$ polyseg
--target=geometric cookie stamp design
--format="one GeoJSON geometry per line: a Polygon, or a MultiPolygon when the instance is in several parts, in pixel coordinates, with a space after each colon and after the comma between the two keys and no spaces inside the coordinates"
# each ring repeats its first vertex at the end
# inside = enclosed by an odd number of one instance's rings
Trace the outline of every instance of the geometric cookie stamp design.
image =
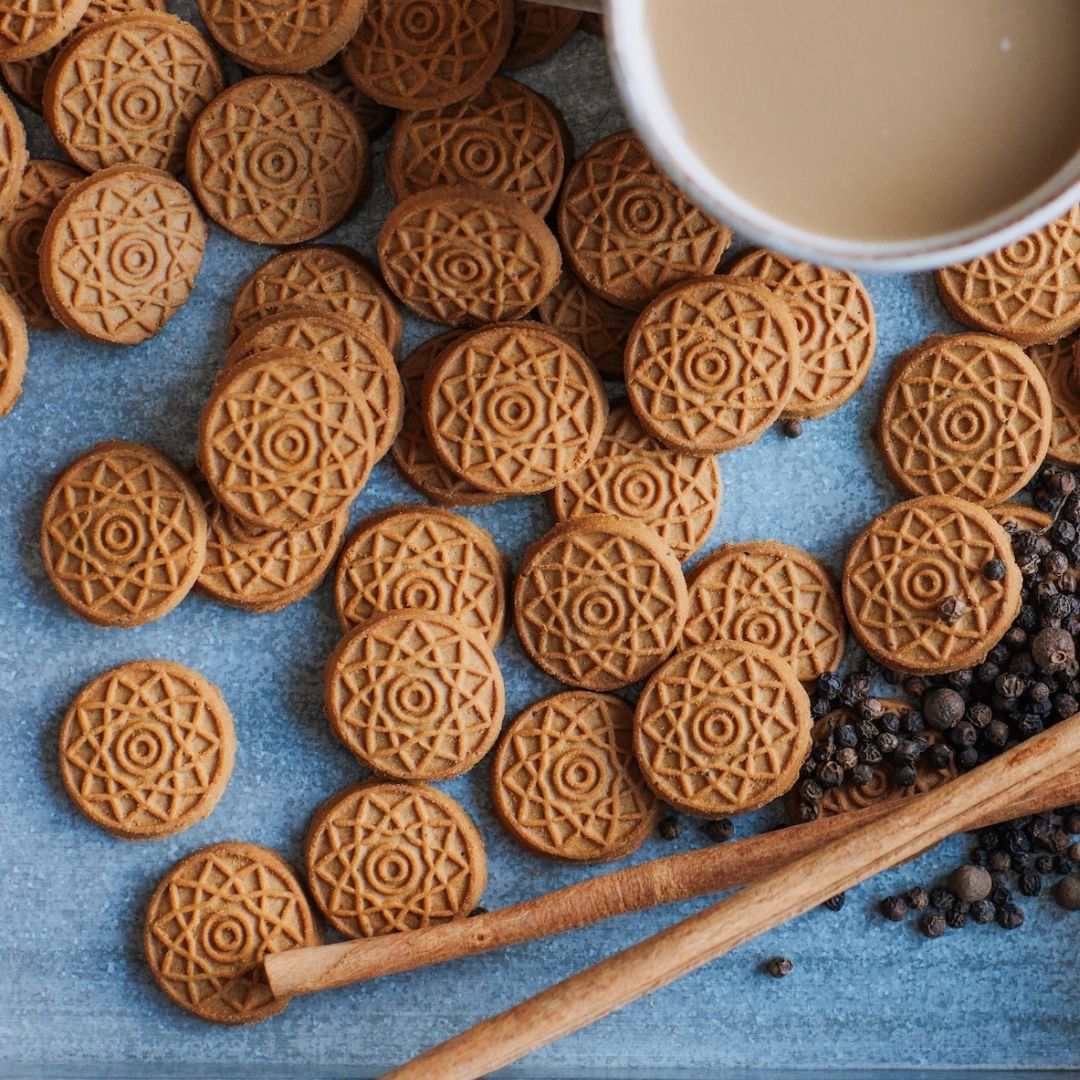
{"type": "Polygon", "coordinates": [[[0,12],[0,60],[22,60],[41,54],[58,44],[74,30],[90,6],[90,0],[17,0],[4,4],[0,12]]]}
{"type": "Polygon", "coordinates": [[[1052,405],[1052,418],[1047,456],[1057,463],[1072,467],[1080,466],[1080,380],[1075,359],[1077,340],[1072,338],[1049,344],[1030,346],[1025,351],[1043,376],[1049,389],[1052,405]]]}

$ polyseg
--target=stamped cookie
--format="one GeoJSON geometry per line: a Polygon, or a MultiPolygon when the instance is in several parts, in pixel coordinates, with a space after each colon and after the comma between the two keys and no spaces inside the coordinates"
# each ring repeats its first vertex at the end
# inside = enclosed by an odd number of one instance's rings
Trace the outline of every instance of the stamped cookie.
{"type": "Polygon", "coordinates": [[[732,240],[731,231],[694,205],[660,171],[635,134],[626,131],[605,138],[585,153],[568,173],[558,204],[558,226],[563,248],[579,278],[603,298],[622,307],[639,310],[665,288],[687,278],[712,273],[732,240]]]}
{"type": "Polygon", "coordinates": [[[875,518],[853,543],[848,555],[841,588],[849,625],[868,654],[887,668],[906,674],[928,675],[955,671],[981,662],[1009,628],[1021,605],[1021,576],[1013,558],[1009,536],[985,509],[965,500],[935,494],[900,503],[875,518]],[[1000,558],[1007,568],[1003,578],[992,581],[983,573],[988,561],[1000,558]],[[960,615],[951,621],[942,616],[941,607],[945,600],[959,600],[960,615]]]}
{"type": "Polygon", "coordinates": [[[595,453],[585,467],[552,490],[551,500],[556,519],[565,521],[591,514],[609,514],[636,520],[654,529],[682,562],[700,548],[711,532],[719,513],[723,490],[719,465],[715,457],[698,457],[673,451],[648,434],[625,404],[611,409],[604,432],[595,453]]]}
{"type": "Polygon", "coordinates": [[[626,342],[636,317],[634,313],[609,303],[592,292],[565,268],[555,287],[538,305],[536,313],[541,322],[556,331],[593,362],[603,375],[623,378],[626,342]]]}
{"type": "Polygon", "coordinates": [[[581,862],[604,862],[635,852],[654,827],[661,806],[643,779],[632,750],[633,708],[617,697],[573,690],[545,698],[521,712],[504,733],[492,763],[492,803],[497,816],[512,836],[528,849],[550,857],[581,862]]]}
{"type": "Polygon", "coordinates": [[[795,259],[773,251],[761,250],[748,252],[724,269],[728,275],[759,280],[789,304],[799,335],[801,371],[793,393],[785,408],[785,415],[802,419],[818,418],[827,415],[849,400],[862,385],[873,361],[876,342],[876,322],[870,298],[860,279],[848,271],[831,269],[795,259]]]}
{"type": "Polygon", "coordinates": [[[504,717],[505,693],[502,675],[492,649],[483,635],[456,618],[433,610],[406,609],[379,614],[349,630],[327,662],[324,678],[326,712],[335,735],[365,765],[379,775],[401,780],[443,780],[466,773],[487,753],[497,739],[504,717]]]}
{"type": "Polygon", "coordinates": [[[133,627],[159,618],[176,607],[196,582],[206,555],[207,521],[199,494],[177,467],[161,453],[144,445],[113,441],[98,444],[75,461],[58,478],[48,496],[43,513],[39,543],[46,571],[62,599],[78,614],[94,624],[109,627],[133,627]]]}
{"type": "Polygon", "coordinates": [[[151,839],[177,834],[209,815],[229,782],[235,754],[234,722],[218,689],[197,673],[181,665],[161,660],[143,660],[123,665],[96,677],[79,692],[61,726],[59,742],[60,769],[65,788],[78,809],[90,820],[120,838],[151,839]]]}
{"type": "Polygon", "coordinates": [[[58,44],[77,27],[89,7],[90,0],[7,0],[0,8],[0,61],[24,60],[45,52],[58,44]]]}
{"type": "Polygon", "coordinates": [[[181,860],[165,874],[149,903],[144,926],[144,948],[151,972],[161,988],[176,1004],[205,1020],[232,1025],[255,1023],[280,1013],[290,1000],[273,997],[262,964],[267,955],[321,943],[321,935],[299,879],[277,853],[264,847],[238,841],[227,841],[199,849],[181,860]]]}
{"type": "Polygon", "coordinates": [[[348,79],[341,57],[337,56],[327,63],[307,72],[307,77],[324,89],[338,97],[353,113],[370,140],[374,139],[388,129],[394,121],[396,111],[376,101],[364,93],[348,79]]]}
{"type": "Polygon", "coordinates": [[[785,793],[796,781],[811,744],[810,700],[790,666],[768,650],[742,642],[722,641],[692,647],[676,654],[651,677],[637,704],[634,723],[634,751],[647,783],[661,799],[683,812],[709,819],[753,811],[785,793]]]}
{"type": "Polygon", "coordinates": [[[781,416],[793,393],[800,374],[798,329],[788,305],[758,282],[743,278],[697,278],[676,285],[651,302],[632,328],[625,353],[625,377],[630,403],[645,429],[671,448],[700,455],[725,452],[754,442],[781,416]]]}
{"type": "Polygon", "coordinates": [[[156,335],[187,300],[195,284],[206,242],[207,228],[188,190],[167,173],[135,165],[120,165],[99,171],[67,190],[48,219],[39,248],[41,287],[52,314],[70,331],[102,341],[134,346],[156,335]]]}
{"type": "Polygon", "coordinates": [[[0,418],[10,412],[20,395],[26,368],[29,346],[26,323],[22,313],[12,296],[0,287],[0,418]]]}
{"type": "Polygon", "coordinates": [[[421,191],[400,203],[385,220],[378,242],[381,269],[388,286],[405,305],[423,318],[450,326],[465,326],[523,318],[552,290],[558,278],[562,262],[558,243],[542,219],[512,195],[465,186],[454,186],[421,191]]]}
{"type": "Polygon", "coordinates": [[[515,0],[513,36],[503,66],[510,69],[517,69],[539,62],[554,52],[566,42],[581,21],[582,13],[569,8],[524,0],[515,0]]]}
{"type": "Polygon", "coordinates": [[[1030,346],[1025,351],[1045,380],[1051,400],[1051,415],[1047,457],[1054,462],[1071,467],[1080,466],[1080,381],[1075,361],[1076,341],[1069,339],[1053,343],[1030,346]]]}
{"type": "Polygon", "coordinates": [[[248,78],[228,88],[204,109],[193,126],[187,146],[187,176],[206,213],[225,230],[250,242],[283,245],[311,240],[339,224],[354,207],[370,176],[367,138],[352,112],[339,98],[306,79],[273,75],[248,78]]]}
{"type": "Polygon", "coordinates": [[[477,92],[496,72],[510,45],[514,18],[512,0],[413,0],[405,5],[396,0],[369,0],[366,13],[355,37],[342,56],[348,76],[364,93],[389,106],[401,109],[432,109],[455,103],[477,92]]]}
{"type": "Polygon", "coordinates": [[[313,898],[331,924],[347,937],[362,938],[421,928],[469,915],[479,901],[487,882],[487,865],[482,836],[462,806],[442,791],[423,783],[366,782],[350,787],[327,800],[312,819],[306,850],[307,878],[313,898]]]}
{"type": "Polygon", "coordinates": [[[1050,515],[1034,507],[1011,501],[987,508],[992,517],[1010,533],[1021,531],[1040,531],[1050,527],[1053,519],[1050,515]]]}
{"type": "Polygon", "coordinates": [[[1051,396],[1041,373],[1018,345],[995,336],[965,332],[957,335],[934,335],[901,356],[895,363],[881,407],[876,434],[882,455],[896,486],[912,494],[942,494],[966,499],[985,505],[996,505],[1022,489],[1041,465],[1051,441],[1051,396]]]}
{"type": "Polygon", "coordinates": [[[25,129],[10,99],[0,90],[0,217],[6,215],[16,202],[24,170],[28,160],[25,129]]]}
{"type": "Polygon", "coordinates": [[[506,621],[506,582],[510,568],[489,534],[483,528],[450,511],[422,506],[396,506],[367,518],[356,527],[342,552],[336,571],[334,593],[340,623],[344,631],[383,612],[404,609],[438,612],[455,617],[466,626],[482,634],[493,648],[502,640],[506,621]]]}
{"type": "Polygon", "coordinates": [[[514,593],[515,625],[524,649],[539,667],[568,685],[601,691],[617,689],[644,678],[664,662],[677,645],[687,616],[687,588],[678,558],[653,530],[637,522],[607,515],[592,515],[557,525],[526,550],[514,593]]]}

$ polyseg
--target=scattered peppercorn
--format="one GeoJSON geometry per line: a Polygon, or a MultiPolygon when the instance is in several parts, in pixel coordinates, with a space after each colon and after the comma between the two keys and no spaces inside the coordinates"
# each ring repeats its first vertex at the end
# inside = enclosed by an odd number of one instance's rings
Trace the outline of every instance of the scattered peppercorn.
{"type": "Polygon", "coordinates": [[[883,899],[879,905],[879,909],[884,916],[891,921],[898,922],[903,921],[907,914],[909,909],[907,901],[901,896],[890,896],[883,899]]]}
{"type": "Polygon", "coordinates": [[[769,975],[776,979],[782,979],[792,972],[794,965],[790,959],[785,957],[775,957],[767,961],[765,969],[769,975]]]}
{"type": "Polygon", "coordinates": [[[676,839],[682,834],[683,830],[682,822],[675,815],[667,815],[659,821],[657,828],[658,833],[661,838],[668,841],[676,839]]]}
{"type": "Polygon", "coordinates": [[[985,925],[990,923],[994,920],[995,914],[995,906],[988,898],[974,902],[971,906],[969,912],[971,918],[976,924],[985,925]]]}
{"type": "Polygon", "coordinates": [[[993,887],[991,876],[987,870],[972,864],[965,864],[953,872],[949,879],[949,887],[960,901],[966,903],[972,903],[988,898],[993,887]]]}
{"type": "Polygon", "coordinates": [[[788,418],[781,421],[781,430],[784,436],[791,439],[799,438],[803,432],[803,425],[800,419],[794,418],[788,418]]]}
{"type": "Polygon", "coordinates": [[[1006,930],[1016,929],[1023,925],[1025,918],[1024,912],[1017,906],[1011,903],[1007,903],[997,907],[997,920],[999,925],[1006,930]]]}
{"type": "Polygon", "coordinates": [[[944,912],[951,910],[957,904],[957,898],[955,894],[948,889],[941,887],[935,887],[929,891],[930,906],[944,912]]]}
{"type": "Polygon", "coordinates": [[[947,923],[946,919],[943,915],[935,913],[925,913],[920,920],[920,927],[924,935],[929,938],[940,938],[945,934],[947,927],[947,923]]]}
{"type": "Polygon", "coordinates": [[[1080,843],[1078,843],[1070,846],[1068,850],[1068,856],[1074,863],[1080,863],[1080,843]]]}
{"type": "Polygon", "coordinates": [[[956,929],[962,929],[967,925],[968,919],[968,913],[959,907],[956,907],[948,912],[946,916],[947,925],[951,928],[956,929]]]}
{"type": "Polygon", "coordinates": [[[824,902],[824,906],[830,910],[836,912],[841,910],[844,906],[846,898],[846,893],[840,893],[824,902]]]}
{"type": "Polygon", "coordinates": [[[918,911],[922,911],[929,907],[930,901],[929,894],[925,888],[917,887],[909,891],[906,898],[909,907],[913,910],[918,911]]]}
{"type": "Polygon", "coordinates": [[[1002,580],[1006,573],[1006,565],[1003,560],[995,558],[988,561],[984,567],[983,573],[986,579],[994,582],[1002,580]]]}
{"type": "Polygon", "coordinates": [[[1018,880],[1018,887],[1023,896],[1033,897],[1038,896],[1042,892],[1043,884],[1041,876],[1037,873],[1030,871],[1021,874],[1018,880]]]}
{"type": "Polygon", "coordinates": [[[721,818],[721,819],[710,821],[704,826],[705,835],[712,841],[717,843],[721,843],[731,839],[734,834],[735,829],[734,824],[730,818],[721,818]]]}
{"type": "Polygon", "coordinates": [[[962,597],[956,596],[951,596],[943,600],[939,606],[939,615],[942,620],[948,624],[953,624],[957,622],[962,618],[966,611],[967,606],[962,597]]]}

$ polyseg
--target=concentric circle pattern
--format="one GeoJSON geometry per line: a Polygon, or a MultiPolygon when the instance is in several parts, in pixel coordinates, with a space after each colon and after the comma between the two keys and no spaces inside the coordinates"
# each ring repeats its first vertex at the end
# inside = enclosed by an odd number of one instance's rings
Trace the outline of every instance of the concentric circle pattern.
{"type": "Polygon", "coordinates": [[[1076,340],[1071,338],[1050,344],[1030,346],[1026,351],[1047,384],[1051,401],[1050,437],[1047,456],[1055,462],[1072,467],[1080,466],[1080,382],[1076,360],[1076,340]]]}
{"type": "Polygon", "coordinates": [[[8,0],[0,10],[0,61],[24,60],[43,53],[57,45],[75,29],[88,11],[91,0],[8,0]]]}
{"type": "Polygon", "coordinates": [[[25,320],[15,300],[0,287],[0,417],[7,414],[20,396],[29,350],[29,344],[25,320]]]}
{"type": "Polygon", "coordinates": [[[512,69],[528,66],[540,61],[558,49],[570,36],[581,21],[582,13],[569,8],[524,0],[515,0],[515,13],[513,37],[503,66],[512,69]]]}

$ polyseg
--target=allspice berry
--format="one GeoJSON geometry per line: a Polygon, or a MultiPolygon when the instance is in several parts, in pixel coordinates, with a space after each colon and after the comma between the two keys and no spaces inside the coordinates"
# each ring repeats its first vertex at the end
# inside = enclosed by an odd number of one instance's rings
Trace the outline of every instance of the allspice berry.
{"type": "Polygon", "coordinates": [[[950,877],[948,883],[951,890],[962,903],[973,903],[983,900],[989,896],[993,888],[992,878],[990,873],[984,868],[971,864],[966,864],[956,869],[950,877]]]}
{"type": "Polygon", "coordinates": [[[1055,886],[1053,892],[1054,898],[1061,908],[1068,911],[1080,911],[1080,875],[1070,875],[1061,879],[1055,886]]]}
{"type": "Polygon", "coordinates": [[[1031,647],[1032,657],[1040,670],[1046,673],[1055,673],[1062,670],[1071,662],[1075,660],[1075,646],[1073,636],[1062,627],[1047,627],[1036,634],[1031,647]]]}
{"type": "Polygon", "coordinates": [[[938,731],[946,731],[954,727],[964,716],[966,706],[963,698],[957,691],[942,686],[931,691],[924,697],[923,714],[928,725],[938,731]]]}

